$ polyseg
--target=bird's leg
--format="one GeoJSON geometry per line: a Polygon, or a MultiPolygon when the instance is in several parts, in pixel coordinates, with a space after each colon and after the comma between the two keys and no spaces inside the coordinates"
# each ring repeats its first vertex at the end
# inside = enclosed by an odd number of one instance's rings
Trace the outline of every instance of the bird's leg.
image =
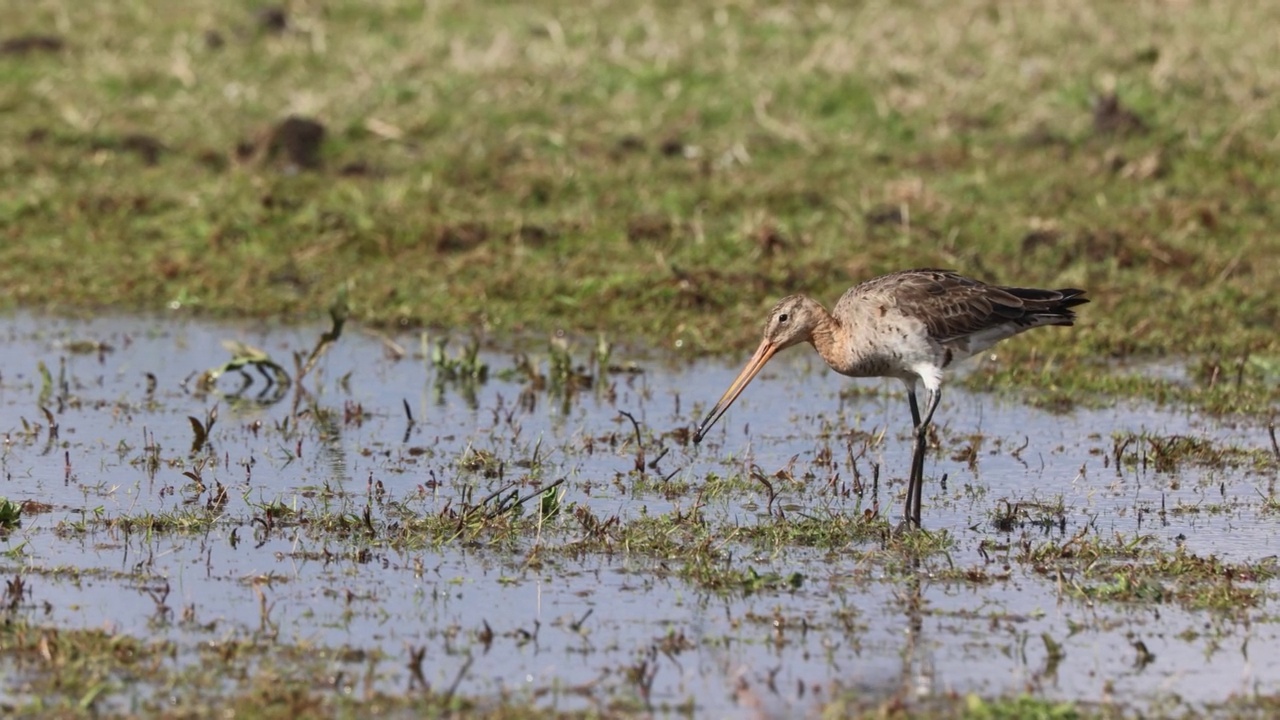
{"type": "Polygon", "coordinates": [[[921,507],[922,503],[924,463],[926,448],[926,433],[922,432],[917,434],[913,452],[911,485],[913,489],[908,495],[910,504],[906,510],[911,524],[917,528],[921,528],[921,507]]]}
{"type": "Polygon", "coordinates": [[[926,449],[928,429],[940,400],[940,389],[932,389],[926,388],[927,395],[926,409],[923,421],[917,422],[915,450],[913,457],[913,475],[915,486],[915,493],[908,496],[913,500],[910,516],[916,527],[920,527],[924,464],[926,449]]]}
{"type": "Polygon", "coordinates": [[[936,389],[930,389],[926,388],[928,394],[926,410],[922,423],[917,423],[919,432],[923,432],[923,428],[927,428],[930,423],[939,404],[941,392],[940,388],[936,389]]]}
{"type": "Polygon", "coordinates": [[[921,420],[914,385],[908,389],[908,397],[913,423],[913,429],[918,430],[921,420]]]}
{"type": "Polygon", "coordinates": [[[921,527],[921,508],[924,478],[923,477],[926,448],[927,426],[918,425],[914,444],[907,502],[904,512],[905,521],[916,528],[921,527]]]}
{"type": "Polygon", "coordinates": [[[921,490],[922,481],[923,459],[920,438],[921,419],[914,384],[910,384],[908,388],[908,397],[913,423],[913,429],[917,437],[913,454],[907,493],[904,506],[902,528],[910,527],[914,523],[915,527],[919,528],[919,518],[913,515],[913,510],[918,504],[918,496],[921,490]]]}

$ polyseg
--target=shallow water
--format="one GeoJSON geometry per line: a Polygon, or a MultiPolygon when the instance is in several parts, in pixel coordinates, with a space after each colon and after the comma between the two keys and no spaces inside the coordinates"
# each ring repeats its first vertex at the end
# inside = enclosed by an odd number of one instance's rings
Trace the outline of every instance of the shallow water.
{"type": "MultiPolygon", "coordinates": [[[[923,702],[937,693],[1042,693],[1051,697],[1152,707],[1176,697],[1197,704],[1280,690],[1280,658],[1271,602],[1231,617],[1164,604],[1089,601],[1061,592],[1060,579],[1005,560],[988,547],[1071,537],[1085,527],[1102,537],[1147,535],[1154,544],[1249,563],[1275,554],[1278,527],[1262,498],[1273,496],[1274,471],[1182,465],[1168,473],[1143,465],[1141,441],[1126,450],[1140,460],[1116,468],[1114,435],[1181,435],[1250,448],[1269,448],[1265,429],[1137,403],[1052,415],[1007,398],[948,389],[936,417],[941,447],[926,464],[925,525],[955,538],[947,563],[986,569],[1009,578],[980,584],[936,579],[925,569],[908,582],[862,563],[858,546],[838,555],[804,548],[732,549],[755,571],[805,575],[800,589],[752,594],[711,593],[673,575],[662,559],[625,553],[550,554],[532,566],[525,551],[454,543],[441,550],[344,552],[348,542],[253,520],[272,502],[295,508],[364,508],[379,491],[429,514],[520,480],[523,494],[563,478],[564,500],[625,521],[690,505],[690,497],[663,491],[663,479],[692,482],[758,469],[769,479],[785,469],[808,482],[775,479],[775,505],[792,514],[855,513],[871,506],[896,519],[910,454],[906,402],[895,383],[841,379],[800,349],[774,360],[699,447],[678,441],[730,382],[738,366],[618,350],[612,360],[640,367],[570,396],[535,390],[512,369],[514,351],[482,350],[492,376],[483,384],[439,383],[416,334],[391,339],[410,353],[400,358],[375,334],[349,330],[303,383],[307,393],[266,391],[260,376],[240,395],[234,372],[209,393],[197,389],[196,375],[231,358],[221,341],[232,338],[262,349],[292,370],[292,353],[308,351],[323,328],[125,318],[77,321],[20,315],[6,319],[0,334],[0,496],[49,504],[5,538],[0,573],[25,576],[47,622],[176,639],[186,649],[173,662],[191,662],[199,642],[268,635],[318,646],[382,649],[391,659],[372,669],[360,661],[335,659],[335,672],[376,675],[374,686],[394,693],[409,686],[409,649],[426,648],[422,675],[432,685],[476,696],[525,690],[547,705],[576,709],[630,696],[658,708],[684,707],[711,714],[810,712],[839,694],[872,701],[902,692],[923,702]],[[215,482],[228,487],[223,519],[201,534],[131,532],[103,520],[204,509],[215,482]],[[991,520],[1003,504],[1060,503],[1052,522],[999,532],[991,520]],[[646,437],[649,483],[635,483],[633,425],[619,411],[631,413],[646,437]],[[209,446],[193,454],[191,416],[203,422],[217,408],[209,446]],[[502,461],[497,477],[461,467],[478,450],[502,461]],[[881,480],[863,495],[828,491],[871,477],[877,465],[881,480]],[[202,456],[203,491],[185,475],[202,456]],[[1061,659],[1051,660],[1043,634],[1062,646],[1061,659]],[[973,463],[957,455],[977,441],[973,463]]],[[[763,486],[710,498],[702,512],[715,523],[750,525],[768,513],[769,496],[763,486]]],[[[546,344],[534,341],[522,348],[546,370],[546,344]]]]}

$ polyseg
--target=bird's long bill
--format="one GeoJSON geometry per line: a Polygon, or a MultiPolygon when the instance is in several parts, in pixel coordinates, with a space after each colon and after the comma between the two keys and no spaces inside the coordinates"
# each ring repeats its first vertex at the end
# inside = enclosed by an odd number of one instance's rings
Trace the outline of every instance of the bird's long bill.
{"type": "Polygon", "coordinates": [[[761,344],[755,353],[712,409],[706,418],[693,435],[693,443],[699,443],[704,436],[732,404],[750,382],[760,371],[772,356],[777,352],[778,348],[775,344],[766,339],[761,344]]]}

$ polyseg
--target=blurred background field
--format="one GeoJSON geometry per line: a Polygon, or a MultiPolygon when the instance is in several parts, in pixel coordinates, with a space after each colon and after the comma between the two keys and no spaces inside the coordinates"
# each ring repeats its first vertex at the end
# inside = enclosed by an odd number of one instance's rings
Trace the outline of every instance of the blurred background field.
{"type": "Polygon", "coordinates": [[[779,295],[802,290],[832,302],[844,288],[875,273],[912,266],[946,266],[998,282],[1088,287],[1094,299],[1085,324],[1055,351],[1066,356],[1201,352],[1276,355],[1277,213],[1280,69],[1279,6],[1243,2],[1070,2],[648,3],[292,2],[80,2],[41,0],[0,7],[0,229],[0,282],[5,303],[68,310],[102,307],[241,315],[319,316],[338,285],[350,284],[355,315],[364,321],[502,330],[601,330],[694,350],[741,348],[752,343],[764,312],[779,295]]]}

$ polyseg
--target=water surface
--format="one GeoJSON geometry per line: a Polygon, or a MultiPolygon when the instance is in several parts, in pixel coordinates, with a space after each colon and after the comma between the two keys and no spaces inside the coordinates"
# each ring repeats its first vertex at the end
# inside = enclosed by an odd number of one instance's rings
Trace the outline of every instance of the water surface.
{"type": "MultiPolygon", "coordinates": [[[[251,369],[249,385],[233,371],[212,390],[200,389],[199,374],[229,360],[228,338],[260,348],[290,370],[324,328],[115,317],[81,321],[17,315],[0,329],[0,496],[37,503],[3,542],[0,573],[25,576],[42,622],[177,640],[176,664],[197,661],[200,643],[263,637],[318,647],[379,650],[394,659],[368,665],[357,652],[334,655],[335,672],[372,677],[371,687],[400,693],[413,684],[405,659],[423,649],[423,679],[475,697],[520,692],[547,706],[574,709],[623,703],[720,715],[810,713],[838,696],[871,703],[900,693],[919,702],[948,693],[1022,693],[1153,709],[1177,699],[1201,704],[1280,690],[1274,602],[1231,614],[1171,603],[1125,605],[1064,592],[1065,579],[1008,559],[1020,545],[1088,534],[1123,537],[1240,563],[1255,563],[1275,553],[1274,468],[1187,463],[1158,472],[1140,440],[1117,468],[1116,436],[1188,437],[1228,447],[1267,448],[1266,428],[1140,403],[1051,414],[1010,398],[948,389],[936,417],[939,443],[926,468],[924,523],[955,538],[945,564],[984,569],[1002,579],[978,583],[940,579],[927,564],[906,579],[864,559],[874,543],[834,551],[727,544],[728,563],[805,579],[797,589],[728,593],[706,590],[672,572],[665,559],[625,551],[529,555],[542,538],[528,536],[515,548],[460,542],[414,552],[382,544],[354,554],[347,539],[266,520],[269,506],[351,515],[393,498],[423,513],[436,513],[517,482],[524,493],[560,480],[564,502],[622,522],[689,508],[692,495],[663,489],[755,472],[773,480],[774,498],[761,483],[703,500],[708,523],[750,527],[778,507],[795,517],[860,513],[872,507],[896,519],[910,456],[909,415],[897,384],[836,377],[803,349],[784,353],[758,378],[699,448],[685,434],[737,373],[737,365],[619,349],[610,361],[621,366],[576,393],[534,387],[514,359],[520,354],[546,372],[548,345],[540,340],[480,351],[490,375],[484,382],[443,381],[417,334],[391,337],[350,329],[300,386],[271,388],[251,369]],[[206,513],[216,485],[228,489],[217,522],[198,533],[137,531],[147,517],[206,513]],[[998,528],[992,519],[1010,505],[1056,508],[1045,523],[998,528]],[[638,477],[633,425],[635,418],[652,464],[638,477]],[[207,444],[193,451],[193,417],[203,424],[216,412],[207,444]]],[[[574,521],[564,512],[547,529],[549,544],[572,545],[574,521]]],[[[589,370],[590,343],[579,342],[573,356],[589,370]]],[[[456,356],[465,337],[456,336],[447,351],[456,356]]]]}

